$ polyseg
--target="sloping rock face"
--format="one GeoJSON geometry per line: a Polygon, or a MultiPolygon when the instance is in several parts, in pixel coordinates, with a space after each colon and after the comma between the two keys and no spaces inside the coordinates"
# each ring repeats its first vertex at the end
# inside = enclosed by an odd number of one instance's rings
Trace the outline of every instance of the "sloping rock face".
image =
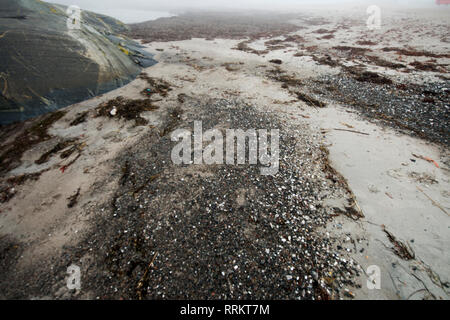
{"type": "Polygon", "coordinates": [[[142,68],[157,63],[138,44],[120,34],[128,29],[123,23],[110,17],[84,11],[80,15],[80,29],[68,28],[68,19],[73,22],[72,15],[66,13],[67,7],[34,0],[0,0],[0,124],[22,121],[47,112],[55,110],[116,88],[125,84],[135,78],[142,68]]]}

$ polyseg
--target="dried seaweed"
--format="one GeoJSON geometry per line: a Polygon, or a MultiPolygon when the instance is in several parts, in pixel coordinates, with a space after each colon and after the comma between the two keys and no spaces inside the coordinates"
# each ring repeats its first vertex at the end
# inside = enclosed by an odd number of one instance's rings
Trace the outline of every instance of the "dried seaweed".
{"type": "Polygon", "coordinates": [[[428,62],[423,63],[418,61],[413,61],[415,62],[411,62],[409,65],[413,66],[416,70],[425,71],[437,72],[441,72],[442,71],[437,64],[428,62]]]}
{"type": "Polygon", "coordinates": [[[341,51],[349,52],[352,55],[360,55],[364,54],[369,51],[373,51],[371,49],[367,48],[358,47],[342,46],[334,46],[333,49],[341,51]]]}
{"type": "Polygon", "coordinates": [[[364,57],[369,60],[371,62],[378,66],[394,69],[406,68],[406,66],[404,64],[391,62],[375,56],[370,56],[368,55],[364,57]]]}
{"type": "Polygon", "coordinates": [[[377,45],[377,43],[369,40],[360,40],[356,42],[356,44],[361,45],[367,45],[372,46],[377,45]]]}
{"type": "Polygon", "coordinates": [[[271,63],[277,64],[281,65],[283,63],[282,60],[278,59],[273,59],[268,61],[271,63]]]}
{"type": "Polygon", "coordinates": [[[77,125],[85,122],[89,113],[90,112],[87,111],[77,114],[76,118],[70,123],[70,126],[75,126],[77,125]]]}
{"type": "Polygon", "coordinates": [[[66,199],[69,200],[69,201],[67,205],[68,208],[72,208],[77,204],[78,198],[80,194],[80,188],[78,188],[76,193],[68,198],[66,199]]]}
{"type": "Polygon", "coordinates": [[[152,21],[129,25],[130,30],[127,34],[129,37],[143,39],[146,43],[155,41],[162,42],[170,41],[189,40],[193,38],[218,39],[236,39],[248,38],[252,39],[271,38],[281,36],[301,29],[304,27],[285,22],[297,16],[293,14],[276,14],[272,12],[269,14],[264,13],[255,14],[250,20],[247,15],[243,15],[232,13],[191,13],[182,14],[168,19],[160,19],[152,21]]]}
{"type": "Polygon", "coordinates": [[[22,185],[26,182],[31,180],[32,181],[37,181],[45,170],[35,173],[27,174],[11,177],[0,182],[0,203],[4,203],[9,201],[15,196],[16,192],[15,187],[22,185]]]}
{"type": "Polygon", "coordinates": [[[419,57],[417,56],[422,56],[434,58],[450,58],[450,54],[438,54],[426,51],[420,51],[412,49],[405,49],[393,47],[386,47],[382,49],[385,52],[391,52],[395,51],[397,54],[401,55],[419,57]]]}
{"type": "Polygon", "coordinates": [[[386,229],[383,225],[383,231],[385,232],[388,237],[390,241],[394,246],[392,249],[394,253],[404,260],[412,260],[416,257],[413,251],[410,247],[406,245],[402,242],[397,239],[396,238],[393,234],[386,230],[386,229]]]}
{"type": "Polygon", "coordinates": [[[267,73],[268,77],[273,80],[283,83],[283,88],[287,88],[290,86],[298,87],[302,85],[302,81],[294,76],[292,75],[287,74],[286,71],[283,70],[278,67],[275,67],[275,69],[268,70],[267,73]]]}
{"type": "MultiPolygon", "coordinates": [[[[75,143],[76,143],[77,139],[69,139],[58,143],[51,149],[43,154],[39,159],[34,162],[39,165],[48,162],[52,155],[67,148],[75,143]]],[[[65,158],[67,157],[62,157],[65,158]]]]}
{"type": "Polygon", "coordinates": [[[126,99],[120,95],[119,97],[102,104],[97,107],[97,117],[101,117],[100,116],[112,118],[114,117],[123,118],[127,120],[135,120],[135,124],[138,126],[145,125],[149,122],[147,120],[141,117],[141,113],[145,111],[152,111],[158,109],[159,107],[154,105],[150,99],[137,99],[139,100],[126,99]]]}
{"type": "Polygon", "coordinates": [[[181,116],[183,112],[182,109],[178,107],[169,112],[168,119],[168,120],[164,128],[160,133],[161,137],[165,136],[172,131],[177,126],[181,119],[181,116]]]}
{"type": "Polygon", "coordinates": [[[323,108],[326,107],[326,103],[320,101],[304,93],[300,92],[295,92],[296,95],[299,100],[304,101],[307,105],[315,107],[323,108]]]}
{"type": "Polygon", "coordinates": [[[162,96],[162,97],[166,97],[168,94],[168,92],[172,91],[172,85],[166,81],[165,81],[161,79],[151,77],[146,73],[144,72],[140,74],[138,78],[144,80],[148,83],[151,88],[144,89],[141,93],[145,96],[150,97],[154,94],[156,93],[162,96]]]}
{"type": "Polygon", "coordinates": [[[268,50],[257,50],[252,48],[247,45],[253,41],[251,40],[246,40],[239,43],[238,43],[237,47],[233,48],[233,49],[241,51],[258,55],[263,55],[268,53],[270,51],[268,50]]]}
{"type": "Polygon", "coordinates": [[[56,111],[33,121],[29,127],[27,128],[17,137],[10,143],[9,143],[1,148],[5,150],[0,156],[0,162],[1,166],[0,170],[0,174],[4,173],[20,165],[23,153],[35,145],[43,141],[50,139],[50,136],[47,132],[52,125],[66,114],[66,111],[56,111]]]}
{"type": "Polygon", "coordinates": [[[340,63],[337,61],[332,59],[329,55],[325,55],[324,57],[320,57],[320,58],[314,55],[312,55],[312,57],[314,61],[319,63],[320,64],[329,65],[327,66],[335,67],[340,66],[340,63]]]}
{"type": "Polygon", "coordinates": [[[353,220],[357,220],[364,217],[364,215],[356,200],[356,197],[350,188],[347,180],[335,169],[331,166],[329,159],[329,150],[324,146],[322,146],[319,148],[321,152],[320,157],[321,157],[320,162],[323,166],[323,170],[326,174],[326,178],[342,187],[348,194],[350,199],[349,201],[349,205],[345,206],[345,210],[335,209],[338,214],[343,214],[353,220]]]}
{"type": "Polygon", "coordinates": [[[357,70],[355,69],[348,68],[347,71],[351,71],[349,72],[354,75],[355,79],[360,82],[368,82],[376,84],[393,84],[392,80],[389,79],[378,74],[374,72],[368,71],[364,71],[360,73],[354,70],[357,70]]]}

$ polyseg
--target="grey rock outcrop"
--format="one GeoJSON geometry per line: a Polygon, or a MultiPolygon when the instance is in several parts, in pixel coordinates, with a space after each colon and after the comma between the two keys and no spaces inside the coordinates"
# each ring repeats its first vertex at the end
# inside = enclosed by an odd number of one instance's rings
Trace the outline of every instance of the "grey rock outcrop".
{"type": "Polygon", "coordinates": [[[5,124],[26,119],[61,108],[122,86],[135,78],[142,68],[156,63],[149,54],[145,53],[140,45],[122,35],[127,29],[124,24],[113,18],[86,11],[80,13],[80,29],[72,29],[67,26],[73,19],[67,12],[67,7],[36,0],[0,0],[0,124],[5,124]]]}

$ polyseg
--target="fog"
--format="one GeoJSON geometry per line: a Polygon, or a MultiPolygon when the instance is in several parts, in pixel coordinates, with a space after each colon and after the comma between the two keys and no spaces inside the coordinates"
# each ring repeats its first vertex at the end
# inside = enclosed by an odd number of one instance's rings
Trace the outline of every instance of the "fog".
{"type": "Polygon", "coordinates": [[[120,0],[55,0],[50,2],[68,5],[76,5],[85,10],[89,10],[109,15],[117,18],[127,23],[139,22],[177,14],[189,10],[266,10],[296,10],[301,11],[305,6],[326,7],[365,5],[393,6],[394,5],[407,8],[416,7],[437,7],[434,0],[241,0],[237,1],[223,0],[120,0]]]}

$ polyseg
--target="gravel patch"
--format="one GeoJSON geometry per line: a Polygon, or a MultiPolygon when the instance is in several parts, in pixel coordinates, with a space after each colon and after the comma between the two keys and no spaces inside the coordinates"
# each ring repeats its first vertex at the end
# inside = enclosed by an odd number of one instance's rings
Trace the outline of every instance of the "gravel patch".
{"type": "Polygon", "coordinates": [[[372,121],[381,121],[396,129],[402,130],[414,136],[418,136],[422,138],[448,146],[450,142],[450,92],[450,81],[429,83],[420,86],[412,84],[403,84],[383,85],[360,82],[351,77],[342,74],[337,76],[325,76],[306,84],[321,97],[339,102],[358,111],[362,116],[372,121]]]}
{"type": "Polygon", "coordinates": [[[119,157],[113,177],[120,184],[112,200],[95,209],[102,213],[95,222],[96,226],[77,248],[70,248],[63,260],[68,265],[74,261],[86,261],[86,256],[92,257],[92,264],[83,266],[83,291],[90,291],[94,297],[120,299],[323,299],[338,298],[349,294],[343,289],[357,286],[354,279],[360,272],[357,263],[346,256],[349,252],[342,244],[343,240],[332,237],[321,231],[335,215],[334,210],[323,205],[323,200],[329,198],[351,198],[350,194],[341,184],[339,177],[332,177],[334,173],[326,170],[327,156],[318,137],[312,135],[304,124],[294,127],[237,100],[207,100],[185,97],[183,118],[178,127],[191,127],[194,120],[202,120],[204,130],[212,128],[249,128],[280,129],[280,170],[276,176],[262,176],[258,166],[245,165],[237,166],[220,165],[176,166],[171,162],[170,155],[172,145],[169,135],[149,134],[119,157]]]}

